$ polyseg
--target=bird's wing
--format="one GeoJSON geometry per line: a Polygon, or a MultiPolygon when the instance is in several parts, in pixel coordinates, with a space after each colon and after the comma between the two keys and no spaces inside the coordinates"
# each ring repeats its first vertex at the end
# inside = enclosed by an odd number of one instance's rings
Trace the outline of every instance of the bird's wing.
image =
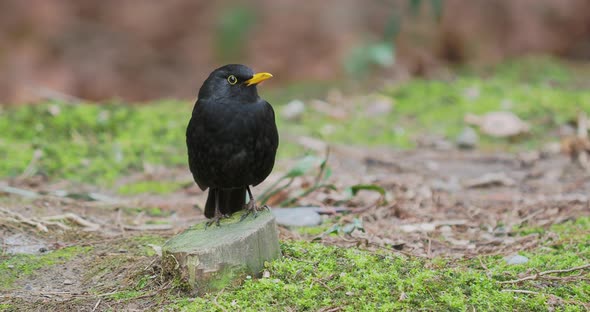
{"type": "Polygon", "coordinates": [[[272,107],[269,103],[265,101],[265,105],[269,122],[268,125],[268,129],[267,129],[272,148],[273,148],[275,152],[275,154],[278,147],[279,141],[278,131],[276,126],[275,115],[274,111],[272,107]]]}
{"type": "Polygon", "coordinates": [[[203,131],[199,128],[203,126],[200,122],[196,121],[194,115],[189,122],[188,127],[187,125],[186,140],[188,153],[188,157],[189,167],[195,181],[201,190],[205,190],[209,187],[205,182],[199,179],[197,169],[196,163],[198,160],[198,156],[195,151],[199,148],[199,144],[197,141],[197,134],[203,131]]]}
{"type": "Polygon", "coordinates": [[[257,120],[257,127],[258,129],[254,147],[256,163],[256,175],[253,185],[256,185],[262,182],[270,173],[274,165],[276,153],[278,147],[279,141],[278,131],[276,125],[274,111],[272,107],[268,102],[264,101],[263,109],[259,111],[259,114],[257,120]]]}

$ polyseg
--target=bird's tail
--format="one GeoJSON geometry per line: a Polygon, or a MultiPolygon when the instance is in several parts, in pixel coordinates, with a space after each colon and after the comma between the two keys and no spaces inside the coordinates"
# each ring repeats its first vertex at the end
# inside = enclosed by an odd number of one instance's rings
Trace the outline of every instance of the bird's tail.
{"type": "Polygon", "coordinates": [[[246,201],[246,192],[245,188],[227,189],[222,189],[210,188],[209,190],[207,199],[205,207],[205,216],[208,218],[213,218],[215,215],[215,197],[217,192],[219,192],[219,208],[221,213],[230,215],[244,208],[246,201]]]}

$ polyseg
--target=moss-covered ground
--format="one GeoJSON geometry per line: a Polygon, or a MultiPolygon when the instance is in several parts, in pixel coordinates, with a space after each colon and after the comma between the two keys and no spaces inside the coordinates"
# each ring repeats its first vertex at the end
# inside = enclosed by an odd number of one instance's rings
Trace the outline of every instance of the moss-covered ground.
{"type": "MultiPolygon", "coordinates": [[[[179,285],[154,292],[160,282],[158,274],[153,272],[150,265],[158,262],[151,245],[162,245],[164,238],[157,236],[137,236],[108,242],[109,249],[126,251],[105,254],[103,244],[96,247],[69,247],[39,256],[4,256],[0,269],[0,291],[4,293],[48,271],[54,266],[62,266],[75,257],[83,263],[94,263],[82,274],[84,295],[79,303],[94,303],[98,297],[116,308],[135,303],[149,308],[179,311],[313,311],[339,307],[344,311],[384,311],[407,310],[450,311],[586,311],[590,300],[590,273],[586,270],[550,274],[515,283],[505,283],[544,271],[566,269],[587,264],[590,260],[590,218],[586,217],[543,229],[521,228],[521,234],[536,232],[545,242],[533,250],[524,250],[518,253],[528,258],[527,263],[509,266],[502,256],[485,256],[469,259],[455,259],[451,257],[440,257],[431,259],[408,256],[389,249],[372,250],[329,246],[320,243],[286,240],[282,244],[283,259],[266,264],[267,276],[262,278],[247,277],[241,282],[225,288],[222,292],[198,297],[189,296],[179,285]]],[[[3,311],[18,311],[18,307],[37,310],[43,302],[15,300],[0,306],[3,311]]],[[[57,312],[63,306],[58,304],[54,307],[57,312]]]]}
{"type": "Polygon", "coordinates": [[[317,243],[289,241],[282,243],[284,259],[267,264],[269,277],[260,279],[246,279],[242,285],[228,289],[221,293],[193,299],[182,299],[174,305],[174,309],[190,311],[217,311],[230,310],[253,311],[315,311],[332,307],[342,307],[342,311],[394,311],[398,310],[459,311],[543,311],[554,309],[568,311],[585,311],[590,301],[590,284],[587,279],[590,275],[587,270],[561,274],[553,274],[549,280],[541,278],[519,283],[500,283],[544,271],[564,269],[587,264],[590,259],[590,218],[582,218],[577,221],[561,224],[541,233],[548,240],[539,249],[518,253],[530,259],[526,264],[508,265],[502,256],[484,256],[472,259],[453,260],[449,258],[428,259],[408,257],[398,253],[386,250],[372,252],[364,250],[332,247],[317,243]]]}

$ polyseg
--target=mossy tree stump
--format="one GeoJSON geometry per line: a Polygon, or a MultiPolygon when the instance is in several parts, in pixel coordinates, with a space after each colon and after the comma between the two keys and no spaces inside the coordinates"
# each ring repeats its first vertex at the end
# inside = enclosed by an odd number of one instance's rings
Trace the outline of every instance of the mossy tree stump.
{"type": "Polygon", "coordinates": [[[265,210],[258,213],[258,217],[248,216],[244,221],[239,221],[244,212],[235,213],[231,218],[223,219],[220,226],[214,224],[206,228],[205,221],[190,228],[166,242],[162,249],[164,275],[179,279],[198,294],[219,290],[229,284],[237,278],[244,275],[258,275],[264,269],[264,262],[279,258],[281,255],[275,218],[269,210],[265,210]]]}

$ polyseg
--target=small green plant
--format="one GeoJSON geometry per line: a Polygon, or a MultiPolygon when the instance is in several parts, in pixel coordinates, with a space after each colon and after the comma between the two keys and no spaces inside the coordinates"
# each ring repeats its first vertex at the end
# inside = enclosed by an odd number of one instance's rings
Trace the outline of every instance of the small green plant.
{"type": "MultiPolygon", "coordinates": [[[[395,47],[394,42],[399,32],[403,20],[402,15],[397,12],[400,6],[394,6],[391,14],[380,39],[368,39],[363,44],[353,47],[348,56],[344,61],[344,67],[346,71],[350,76],[358,78],[364,78],[372,70],[376,68],[387,68],[395,65],[395,47]]],[[[442,14],[443,4],[443,0],[430,0],[429,2],[437,22],[442,14]]],[[[423,2],[422,0],[407,0],[412,16],[417,16],[423,2]]]]}
{"type": "Polygon", "coordinates": [[[265,190],[260,196],[262,205],[264,204],[274,195],[289,187],[293,183],[296,178],[304,176],[316,166],[319,168],[313,183],[308,187],[299,191],[287,199],[278,204],[279,207],[284,207],[292,205],[299,199],[317,190],[324,188],[335,189],[333,185],[326,182],[332,174],[332,170],[327,164],[329,152],[323,159],[316,156],[308,155],[300,159],[298,163],[279,179],[265,190]]]}

